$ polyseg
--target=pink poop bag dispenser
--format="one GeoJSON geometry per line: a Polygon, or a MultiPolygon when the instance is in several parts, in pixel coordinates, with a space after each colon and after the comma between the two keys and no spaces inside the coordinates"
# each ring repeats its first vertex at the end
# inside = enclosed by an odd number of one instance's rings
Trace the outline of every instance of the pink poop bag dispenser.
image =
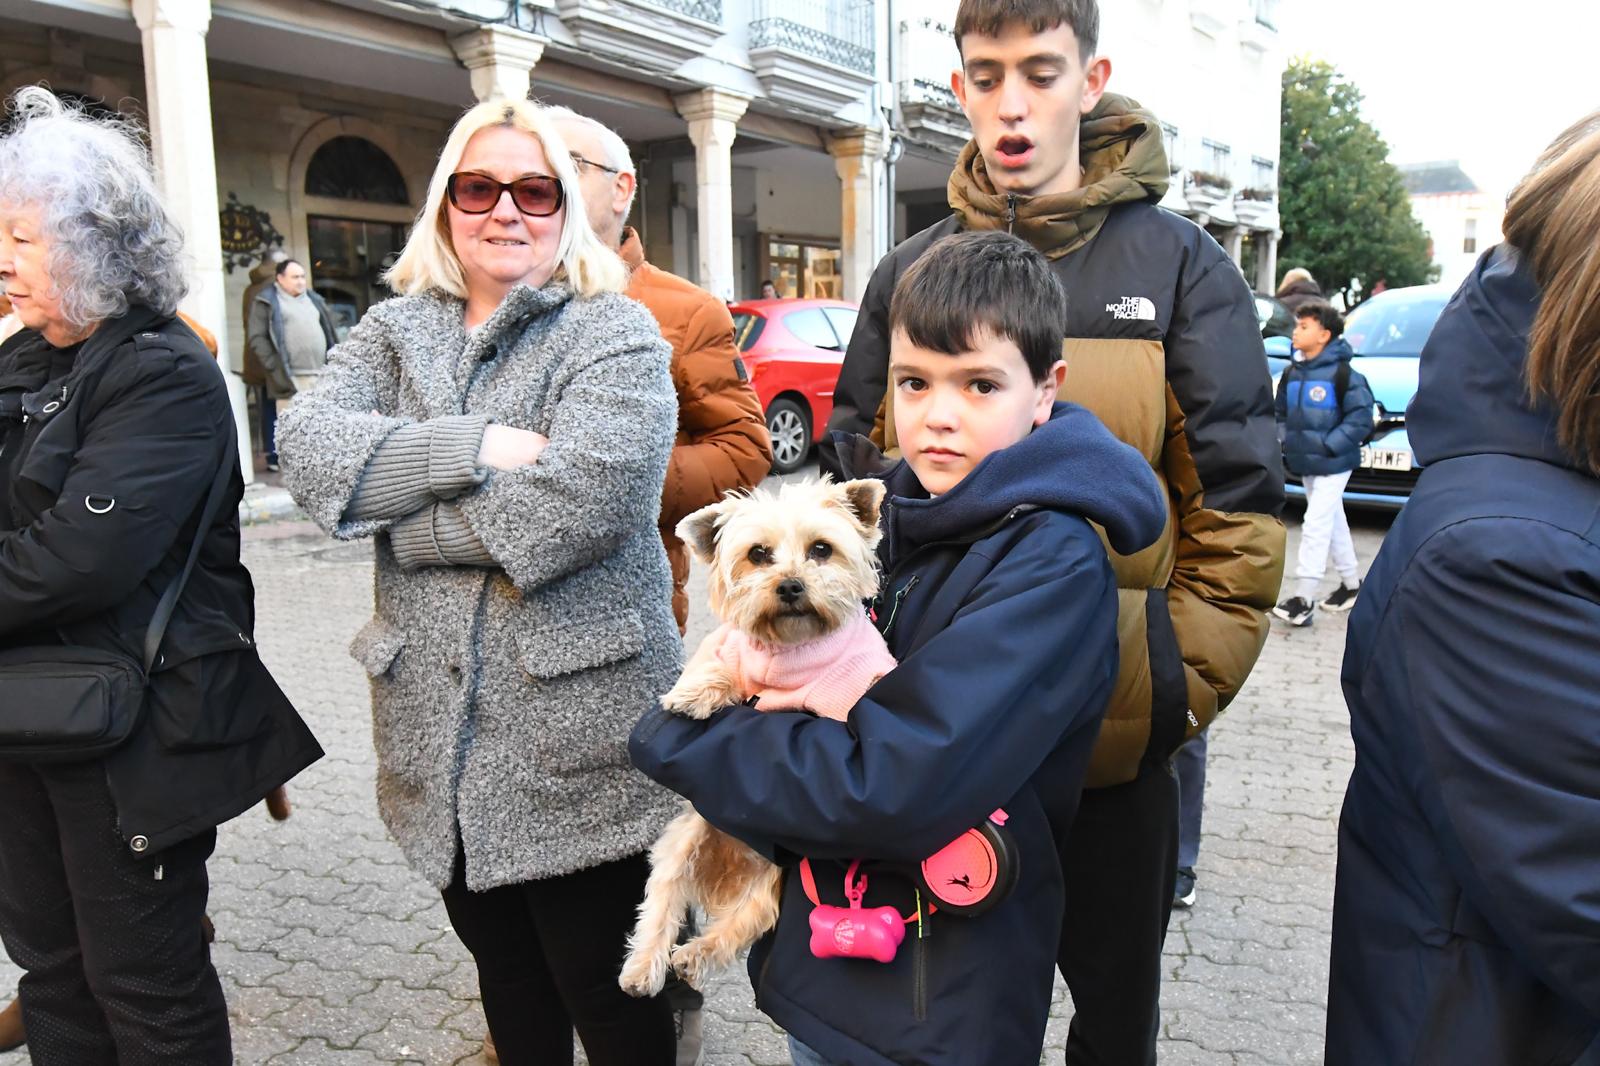
{"type": "Polygon", "coordinates": [[[843,957],[868,959],[881,963],[891,962],[905,937],[905,922],[895,908],[888,906],[864,907],[861,902],[867,887],[867,876],[856,877],[860,863],[858,859],[850,865],[845,877],[845,892],[851,906],[845,907],[817,903],[809,917],[811,930],[810,951],[819,959],[843,957]]]}

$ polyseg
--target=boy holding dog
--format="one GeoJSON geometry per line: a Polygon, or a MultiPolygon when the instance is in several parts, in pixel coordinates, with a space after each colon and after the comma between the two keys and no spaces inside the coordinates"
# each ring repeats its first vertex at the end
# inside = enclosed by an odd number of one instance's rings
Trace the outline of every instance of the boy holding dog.
{"type": "MultiPolygon", "coordinates": [[[[630,747],[636,766],[688,798],[706,819],[785,867],[778,924],[751,952],[749,968],[759,1007],[790,1032],[796,1063],[1036,1062],[1044,1039],[1063,904],[1063,875],[1055,840],[1073,817],[1117,668],[1117,583],[1093,521],[1118,552],[1135,553],[1158,539],[1166,522],[1166,498],[1148,463],[1083,408],[1055,401],[1067,369],[1060,356],[1065,317],[1063,290],[1043,257],[1013,236],[971,232],[934,245],[899,281],[890,307],[890,373],[903,460],[891,463],[862,438],[839,442],[840,464],[849,477],[881,477],[887,495],[856,520],[882,526],[875,620],[898,664],[839,720],[802,713],[729,706],[700,721],[656,711],[637,726],[630,747]],[[959,915],[930,905],[917,866],[998,809],[1018,861],[1009,894],[979,915],[959,915]],[[816,949],[812,914],[856,905],[892,909],[907,928],[889,958],[837,957],[816,949]]],[[[803,610],[828,552],[797,558],[773,586],[785,599],[772,610],[803,610]]],[[[762,566],[758,543],[736,565],[762,566]]]]}

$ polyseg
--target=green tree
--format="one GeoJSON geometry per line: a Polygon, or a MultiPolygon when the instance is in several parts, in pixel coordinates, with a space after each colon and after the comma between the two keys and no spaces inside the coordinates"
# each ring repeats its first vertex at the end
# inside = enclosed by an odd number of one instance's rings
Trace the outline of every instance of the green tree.
{"type": "Polygon", "coordinates": [[[1428,236],[1415,217],[1399,171],[1388,160],[1388,146],[1374,128],[1360,117],[1361,92],[1326,62],[1298,58],[1290,63],[1282,78],[1280,215],[1283,234],[1279,258],[1279,274],[1293,266],[1307,267],[1327,294],[1342,293],[1349,307],[1365,297],[1380,279],[1392,287],[1421,284],[1438,278],[1431,261],[1428,236]]]}

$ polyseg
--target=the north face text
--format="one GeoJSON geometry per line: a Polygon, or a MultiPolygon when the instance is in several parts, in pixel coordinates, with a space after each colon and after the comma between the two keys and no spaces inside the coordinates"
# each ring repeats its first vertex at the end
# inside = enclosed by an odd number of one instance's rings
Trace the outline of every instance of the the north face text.
{"type": "Polygon", "coordinates": [[[1152,301],[1145,297],[1132,296],[1125,297],[1118,302],[1106,304],[1106,310],[1119,320],[1142,320],[1153,321],[1156,316],[1155,307],[1152,301]]]}

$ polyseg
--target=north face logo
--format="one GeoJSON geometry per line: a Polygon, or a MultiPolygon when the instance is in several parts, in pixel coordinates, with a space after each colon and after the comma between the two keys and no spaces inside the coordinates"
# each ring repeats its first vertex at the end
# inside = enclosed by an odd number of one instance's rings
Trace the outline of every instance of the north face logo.
{"type": "Polygon", "coordinates": [[[1142,320],[1153,321],[1156,316],[1156,310],[1152,301],[1145,297],[1125,297],[1120,302],[1106,304],[1106,310],[1119,320],[1142,320]]]}

